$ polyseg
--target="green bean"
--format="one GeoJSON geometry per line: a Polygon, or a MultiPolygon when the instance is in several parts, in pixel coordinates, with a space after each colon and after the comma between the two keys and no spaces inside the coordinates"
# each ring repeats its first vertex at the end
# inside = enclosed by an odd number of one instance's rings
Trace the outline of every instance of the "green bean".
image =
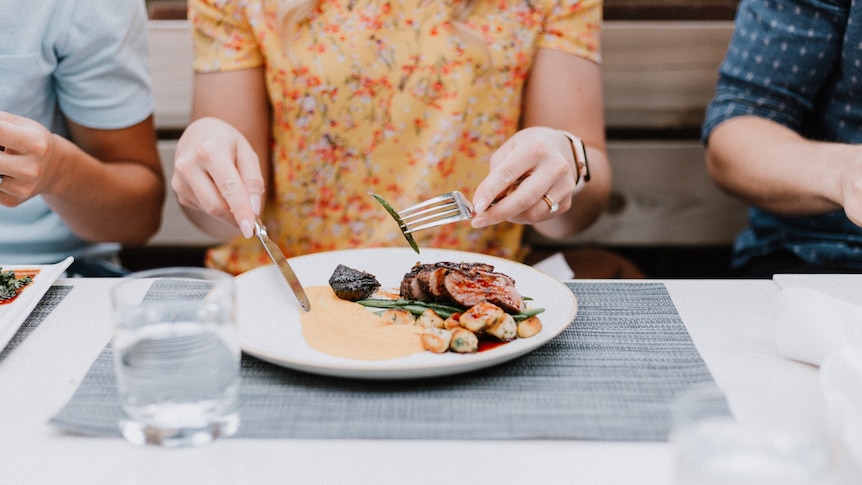
{"type": "MultiPolygon", "coordinates": [[[[402,299],[392,300],[371,298],[356,301],[361,305],[374,308],[403,309],[410,311],[414,315],[420,315],[429,308],[435,311],[440,317],[445,319],[456,313],[465,311],[467,308],[453,306],[435,302],[430,302],[402,299]]],[[[544,312],[545,308],[532,308],[516,314],[511,315],[517,321],[521,321],[544,312]]]]}
{"type": "Polygon", "coordinates": [[[381,204],[392,217],[402,230],[405,238],[413,250],[419,255],[420,250],[411,233],[406,233],[403,229],[405,224],[395,209],[384,199],[380,195],[373,193],[368,193],[372,196],[381,204]]]}
{"type": "Polygon", "coordinates": [[[532,308],[519,313],[512,316],[517,321],[521,321],[544,312],[546,310],[543,308],[532,308]]]}
{"type": "Polygon", "coordinates": [[[374,299],[362,299],[355,302],[365,306],[380,308],[398,308],[399,304],[396,300],[374,299]]]}

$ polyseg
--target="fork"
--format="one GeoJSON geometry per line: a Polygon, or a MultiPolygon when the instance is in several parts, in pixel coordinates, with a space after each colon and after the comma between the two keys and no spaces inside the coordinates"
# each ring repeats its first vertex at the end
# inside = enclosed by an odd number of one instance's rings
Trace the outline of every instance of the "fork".
{"type": "Polygon", "coordinates": [[[474,214],[472,205],[460,191],[453,191],[432,198],[414,205],[398,212],[402,231],[405,235],[431,228],[447,224],[471,219],[474,214]]]}

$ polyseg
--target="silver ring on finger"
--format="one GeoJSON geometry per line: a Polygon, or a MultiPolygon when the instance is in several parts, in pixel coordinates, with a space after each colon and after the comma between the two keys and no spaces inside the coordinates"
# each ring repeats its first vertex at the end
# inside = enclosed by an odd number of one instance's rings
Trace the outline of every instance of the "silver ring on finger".
{"type": "Polygon", "coordinates": [[[549,211],[552,214],[556,213],[559,209],[559,204],[552,199],[546,194],[542,196],[542,200],[548,205],[549,211]]]}
{"type": "Polygon", "coordinates": [[[0,185],[2,185],[2,183],[5,177],[4,175],[0,174],[0,185]]]}

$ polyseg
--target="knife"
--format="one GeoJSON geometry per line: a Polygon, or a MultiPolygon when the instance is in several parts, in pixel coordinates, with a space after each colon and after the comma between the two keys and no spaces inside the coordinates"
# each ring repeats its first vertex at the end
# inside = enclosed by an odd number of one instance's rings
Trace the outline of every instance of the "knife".
{"type": "Polygon", "coordinates": [[[265,227],[258,218],[255,223],[255,234],[261,242],[269,256],[279,269],[296,297],[302,309],[307,312],[311,309],[309,300],[304,290],[295,273],[290,266],[286,258],[281,250],[273,240],[269,238],[268,234],[265,227]]]}

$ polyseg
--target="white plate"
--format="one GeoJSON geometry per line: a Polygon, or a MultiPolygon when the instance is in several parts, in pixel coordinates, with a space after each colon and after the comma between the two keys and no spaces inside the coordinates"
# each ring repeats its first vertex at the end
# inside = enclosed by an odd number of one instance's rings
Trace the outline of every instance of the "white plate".
{"type": "Polygon", "coordinates": [[[51,286],[73,261],[71,256],[60,262],[52,265],[0,265],[3,271],[38,271],[31,283],[23,288],[11,303],[0,304],[0,350],[4,349],[20,327],[41,299],[51,286]]]}
{"type": "Polygon", "coordinates": [[[516,340],[475,354],[437,353],[426,352],[396,359],[371,361],[340,358],[320,352],[307,345],[302,335],[299,314],[301,310],[296,299],[274,265],[264,266],[237,276],[238,298],[238,316],[241,348],[248,354],[281,366],[322,375],[371,379],[401,379],[440,376],[466,372],[488,367],[519,357],[543,345],[561,333],[573,320],[577,312],[577,300],[571,291],[560,281],[526,265],[485,255],[458,251],[425,249],[418,255],[410,249],[396,248],[377,248],[319,253],[289,259],[303,286],[328,285],[328,281],[338,263],[376,275],[383,288],[398,288],[402,278],[416,262],[431,263],[442,261],[459,262],[484,262],[494,265],[495,269],[514,278],[517,290],[524,296],[533,298],[529,306],[546,308],[540,316],[543,323],[543,330],[534,337],[516,340]]]}

